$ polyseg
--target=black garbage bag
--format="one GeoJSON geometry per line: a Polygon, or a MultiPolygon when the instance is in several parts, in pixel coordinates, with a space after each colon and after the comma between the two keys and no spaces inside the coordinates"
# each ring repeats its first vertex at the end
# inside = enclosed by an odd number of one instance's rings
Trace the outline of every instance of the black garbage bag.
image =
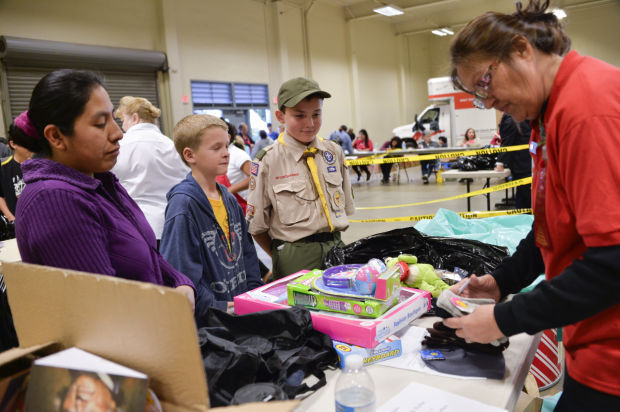
{"type": "Polygon", "coordinates": [[[198,335],[206,373],[211,406],[230,405],[236,390],[256,382],[269,382],[280,386],[290,399],[302,393],[318,389],[326,384],[324,369],[338,366],[338,357],[328,336],[313,329],[310,313],[305,308],[294,307],[286,309],[267,311],[244,315],[231,315],[216,309],[210,309],[198,323],[198,335]],[[310,387],[302,381],[309,375],[317,376],[318,382],[310,387]]]}
{"type": "Polygon", "coordinates": [[[493,271],[502,260],[509,255],[507,248],[488,244],[474,240],[432,236],[428,236],[421,233],[414,228],[410,227],[388,231],[369,236],[351,243],[342,248],[335,247],[329,252],[325,261],[325,268],[345,264],[364,263],[373,258],[395,257],[401,254],[412,254],[417,256],[419,262],[431,264],[437,269],[453,271],[455,267],[463,269],[470,274],[474,273],[480,275],[493,271]]]}
{"type": "MultiPolygon", "coordinates": [[[[494,154],[487,154],[472,156],[464,156],[460,157],[452,163],[451,168],[456,169],[463,171],[467,171],[490,170],[494,169],[497,158],[497,154],[493,153],[494,154]]],[[[483,147],[483,149],[492,148],[488,145],[483,147]]]]}

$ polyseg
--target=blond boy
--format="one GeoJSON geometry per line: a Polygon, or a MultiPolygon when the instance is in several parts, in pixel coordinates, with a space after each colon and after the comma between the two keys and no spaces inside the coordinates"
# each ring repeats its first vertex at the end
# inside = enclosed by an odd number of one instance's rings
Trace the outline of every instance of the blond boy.
{"type": "Polygon", "coordinates": [[[190,115],[178,122],[174,130],[174,143],[177,150],[191,171],[184,180],[172,188],[167,195],[168,203],[165,214],[165,221],[161,245],[161,252],[164,258],[193,281],[196,287],[196,303],[195,316],[199,320],[211,306],[225,311],[232,308],[233,297],[262,285],[256,252],[248,232],[242,209],[226,188],[216,182],[216,176],[226,173],[229,159],[228,146],[229,138],[226,123],[212,115],[190,115]]]}

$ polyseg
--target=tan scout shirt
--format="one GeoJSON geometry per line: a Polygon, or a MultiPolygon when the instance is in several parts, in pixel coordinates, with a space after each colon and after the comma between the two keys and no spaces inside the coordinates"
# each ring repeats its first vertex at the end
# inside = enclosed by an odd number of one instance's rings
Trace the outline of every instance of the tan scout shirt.
{"type": "MultiPolygon", "coordinates": [[[[324,213],[319,194],[315,188],[309,168],[302,155],[306,147],[285,132],[275,143],[265,149],[265,154],[260,161],[255,160],[251,166],[247,212],[248,229],[251,234],[259,234],[268,231],[271,238],[292,242],[316,233],[329,232],[330,228],[324,213]]],[[[355,210],[348,171],[344,163],[344,157],[341,147],[332,141],[317,138],[308,146],[314,146],[320,150],[315,156],[321,186],[326,200],[334,230],[339,231],[345,230],[349,225],[347,215],[352,215],[355,210]]]]}

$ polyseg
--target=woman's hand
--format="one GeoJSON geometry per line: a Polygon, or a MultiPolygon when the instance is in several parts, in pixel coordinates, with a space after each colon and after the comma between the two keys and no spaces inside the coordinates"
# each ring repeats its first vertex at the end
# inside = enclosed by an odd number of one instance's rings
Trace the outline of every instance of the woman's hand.
{"type": "MultiPolygon", "coordinates": [[[[462,296],[468,298],[488,298],[492,299],[496,302],[500,302],[501,294],[500,290],[494,277],[489,274],[484,275],[479,277],[475,275],[471,275],[469,278],[469,283],[460,294],[462,296]]],[[[468,279],[464,279],[449,288],[453,293],[457,294],[460,288],[468,279]]]]}
{"type": "Polygon", "coordinates": [[[448,318],[443,321],[444,325],[451,328],[456,329],[456,335],[469,341],[486,344],[498,339],[504,336],[497,324],[494,315],[494,305],[489,304],[476,307],[474,311],[468,316],[448,318]]]}
{"type": "Polygon", "coordinates": [[[191,287],[187,285],[181,285],[175,288],[175,289],[180,292],[184,294],[190,302],[191,308],[193,313],[195,309],[195,300],[194,289],[191,287]]]}

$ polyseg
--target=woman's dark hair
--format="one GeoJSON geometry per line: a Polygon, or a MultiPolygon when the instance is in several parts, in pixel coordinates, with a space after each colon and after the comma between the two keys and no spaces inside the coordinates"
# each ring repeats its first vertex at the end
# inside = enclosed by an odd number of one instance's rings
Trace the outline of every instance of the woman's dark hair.
{"type": "Polygon", "coordinates": [[[523,37],[534,47],[545,54],[555,54],[563,56],[570,50],[571,41],[564,31],[561,23],[553,13],[546,11],[549,6],[549,0],[530,0],[528,6],[524,8],[519,0],[516,4],[516,11],[511,14],[488,12],[476,18],[467,24],[455,37],[451,44],[450,50],[452,70],[451,77],[456,88],[464,89],[457,75],[456,67],[469,62],[472,57],[483,56],[490,56],[503,61],[508,60],[516,41],[523,37]]]}
{"type": "Polygon", "coordinates": [[[396,136],[393,136],[390,141],[390,147],[394,147],[393,144],[395,142],[399,143],[396,145],[399,146],[401,145],[401,141],[400,137],[396,136]]]}
{"type": "Polygon", "coordinates": [[[360,129],[359,133],[363,135],[364,136],[364,140],[366,147],[368,147],[368,143],[369,137],[367,131],[364,129],[360,129]]]}
{"type": "Polygon", "coordinates": [[[52,153],[48,142],[43,135],[44,128],[50,124],[56,125],[62,133],[68,136],[73,136],[75,121],[83,112],[93,90],[98,86],[104,86],[102,79],[93,72],[68,69],[63,69],[49,73],[40,80],[33,90],[29,105],[28,116],[31,122],[39,134],[39,139],[31,139],[35,144],[32,151],[39,155],[47,155],[52,153]]]}
{"type": "Polygon", "coordinates": [[[262,139],[267,138],[267,134],[264,130],[260,130],[259,133],[259,134],[262,139]]]}

